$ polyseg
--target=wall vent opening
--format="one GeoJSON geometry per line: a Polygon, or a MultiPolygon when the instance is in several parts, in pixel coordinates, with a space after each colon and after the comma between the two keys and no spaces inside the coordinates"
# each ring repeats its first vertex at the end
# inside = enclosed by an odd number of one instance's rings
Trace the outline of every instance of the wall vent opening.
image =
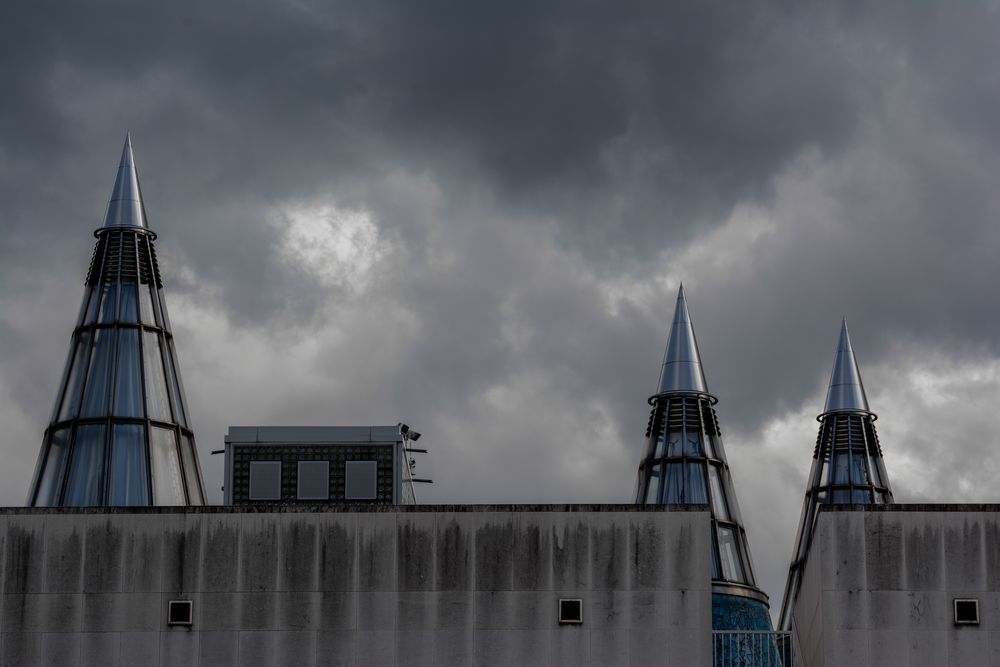
{"type": "Polygon", "coordinates": [[[168,602],[168,614],[167,625],[182,625],[189,626],[193,624],[193,602],[189,600],[172,600],[168,602]]]}
{"type": "Polygon", "coordinates": [[[957,625],[978,625],[980,624],[978,599],[953,599],[954,611],[954,623],[957,625]]]}
{"type": "Polygon", "coordinates": [[[559,615],[558,620],[559,624],[582,624],[583,620],[583,614],[582,599],[559,599],[558,611],[559,615]]]}

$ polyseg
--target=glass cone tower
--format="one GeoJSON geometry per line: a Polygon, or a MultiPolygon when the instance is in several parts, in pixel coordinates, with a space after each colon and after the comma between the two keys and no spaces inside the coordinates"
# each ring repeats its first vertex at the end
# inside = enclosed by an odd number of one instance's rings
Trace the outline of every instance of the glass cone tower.
{"type": "Polygon", "coordinates": [[[27,502],[28,506],[204,505],[204,495],[194,438],[190,426],[154,246],[155,235],[148,227],[130,139],[127,135],[103,227],[94,232],[97,239],[61,385],[44,438],[27,502]]]}
{"type": "Polygon", "coordinates": [[[714,405],[718,402],[708,391],[699,351],[682,285],[679,291],[657,391],[649,400],[652,408],[646,434],[646,448],[639,467],[636,500],[637,504],[708,504],[711,511],[712,539],[713,627],[717,630],[771,630],[767,596],[758,589],[736,496],[733,487],[714,405]]]}
{"type": "Polygon", "coordinates": [[[824,411],[818,418],[820,425],[800,521],[793,558],[786,584],[779,625],[784,631],[791,628],[791,613],[799,588],[801,574],[808,554],[816,517],[820,504],[890,504],[893,500],[874,423],[877,417],[870,410],[845,319],[842,325],[824,411]]]}

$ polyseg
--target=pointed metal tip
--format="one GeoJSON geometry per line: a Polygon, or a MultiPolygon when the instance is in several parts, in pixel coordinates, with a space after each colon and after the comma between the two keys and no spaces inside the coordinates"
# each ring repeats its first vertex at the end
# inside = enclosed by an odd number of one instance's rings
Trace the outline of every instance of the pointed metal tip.
{"type": "Polygon", "coordinates": [[[842,321],[833,371],[832,372],[824,412],[847,411],[870,411],[869,406],[857,363],[850,337],[846,317],[842,321]]]}
{"type": "Polygon", "coordinates": [[[104,227],[111,227],[128,226],[146,228],[146,216],[136,169],[130,133],[127,131],[115,182],[105,217],[104,227]]]}
{"type": "Polygon", "coordinates": [[[672,324],[662,366],[657,395],[672,392],[693,392],[708,393],[700,355],[682,284],[679,288],[672,324]]]}

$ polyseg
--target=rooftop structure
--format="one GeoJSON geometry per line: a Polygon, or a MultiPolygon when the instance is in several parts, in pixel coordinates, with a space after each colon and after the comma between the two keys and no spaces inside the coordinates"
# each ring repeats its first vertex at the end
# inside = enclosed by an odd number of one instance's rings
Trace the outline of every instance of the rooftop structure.
{"type": "Polygon", "coordinates": [[[818,418],[820,424],[792,561],[786,585],[779,624],[782,629],[790,629],[792,609],[801,584],[802,570],[808,555],[817,515],[821,505],[875,504],[880,505],[892,503],[893,499],[874,423],[877,417],[870,410],[845,318],[842,324],[824,411],[818,418]]]}
{"type": "Polygon", "coordinates": [[[225,440],[225,470],[224,503],[236,505],[265,502],[298,503],[415,504],[413,484],[430,480],[414,479],[412,453],[426,453],[426,449],[417,449],[412,445],[421,435],[405,424],[400,423],[392,426],[303,426],[287,427],[261,426],[247,427],[231,426],[225,440]]]}
{"type": "Polygon", "coordinates": [[[758,589],[736,496],[733,487],[714,405],[718,400],[709,393],[700,354],[682,286],[679,291],[656,394],[649,399],[652,408],[646,434],[646,448],[639,467],[636,504],[707,504],[711,511],[712,540],[713,624],[718,630],[770,630],[766,595],[758,589]]]}
{"type": "Polygon", "coordinates": [[[149,230],[130,139],[127,135],[103,226],[94,232],[97,239],[63,377],[43,440],[27,502],[31,506],[95,506],[202,505],[204,497],[196,447],[190,425],[154,246],[155,234],[149,230]]]}

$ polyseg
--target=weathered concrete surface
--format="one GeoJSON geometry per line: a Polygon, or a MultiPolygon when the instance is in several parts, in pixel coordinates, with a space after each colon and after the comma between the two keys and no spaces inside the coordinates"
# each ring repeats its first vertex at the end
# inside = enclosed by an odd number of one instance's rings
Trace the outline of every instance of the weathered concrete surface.
{"type": "Polygon", "coordinates": [[[1000,665],[1000,505],[899,505],[879,507],[851,506],[825,508],[820,514],[792,619],[805,667],[869,666],[920,667],[987,667],[1000,665]],[[956,626],[953,622],[953,598],[978,598],[982,623],[978,626],[956,626]]]}
{"type": "Polygon", "coordinates": [[[154,665],[344,665],[371,666],[491,665],[698,666],[711,664],[710,518],[704,507],[560,506],[538,506],[145,508],[133,510],[1,509],[0,665],[154,665]],[[166,626],[167,602],[173,598],[194,600],[194,624],[190,628],[166,626]],[[557,624],[558,598],[583,598],[585,622],[578,627],[557,624]]]}

